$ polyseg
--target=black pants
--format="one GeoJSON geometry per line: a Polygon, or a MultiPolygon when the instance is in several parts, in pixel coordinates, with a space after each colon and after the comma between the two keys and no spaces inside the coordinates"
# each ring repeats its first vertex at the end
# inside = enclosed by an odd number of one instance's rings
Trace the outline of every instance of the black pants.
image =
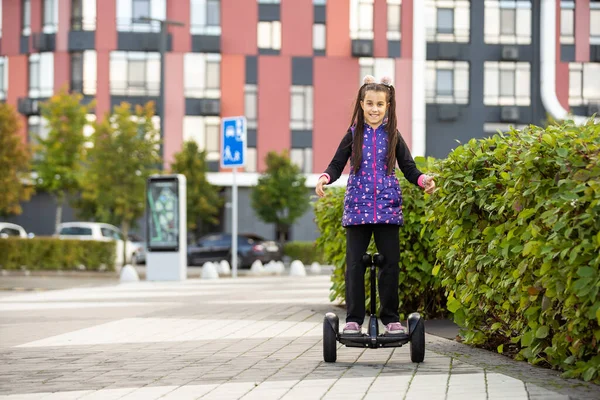
{"type": "Polygon", "coordinates": [[[355,322],[362,326],[365,315],[365,292],[364,283],[366,267],[362,262],[362,257],[366,252],[373,234],[378,252],[384,256],[384,265],[378,270],[378,287],[381,306],[379,317],[384,325],[394,322],[399,322],[399,316],[398,312],[399,306],[398,288],[399,280],[399,225],[366,224],[346,227],[347,246],[346,253],[346,272],[345,276],[346,286],[346,297],[347,313],[346,322],[355,322]]]}

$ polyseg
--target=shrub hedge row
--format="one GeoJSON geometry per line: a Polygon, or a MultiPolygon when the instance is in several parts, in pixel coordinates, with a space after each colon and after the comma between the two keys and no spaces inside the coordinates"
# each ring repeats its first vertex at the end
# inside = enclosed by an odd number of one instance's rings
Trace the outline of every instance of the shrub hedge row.
{"type": "MultiPolygon", "coordinates": [[[[445,290],[447,308],[461,327],[464,342],[493,349],[519,359],[565,371],[564,375],[600,383],[600,197],[600,125],[575,126],[567,123],[543,128],[532,126],[520,131],[513,130],[459,146],[444,160],[430,161],[427,169],[437,177],[438,189],[435,194],[424,198],[420,190],[403,180],[405,225],[400,231],[403,256],[400,267],[407,273],[399,288],[402,310],[416,306],[409,301],[418,298],[417,308],[427,314],[438,311],[422,305],[431,305],[430,292],[437,302],[440,282],[445,290]]],[[[318,241],[327,262],[337,265],[332,279],[331,299],[344,298],[344,280],[345,239],[341,221],[343,190],[329,190],[329,195],[316,202],[315,211],[321,235],[318,241]]]]}
{"type": "Polygon", "coordinates": [[[292,241],[284,244],[283,252],[285,256],[291,257],[291,260],[299,260],[303,262],[303,264],[308,265],[316,261],[323,264],[324,260],[321,253],[317,248],[314,242],[306,241],[292,241]]]}
{"type": "Polygon", "coordinates": [[[116,247],[114,243],[108,242],[81,240],[64,240],[47,237],[37,237],[32,239],[16,238],[6,238],[0,240],[0,269],[15,270],[21,269],[36,270],[61,270],[78,269],[84,266],[87,271],[110,270],[115,270],[115,255],[116,247]]]}
{"type": "Polygon", "coordinates": [[[440,189],[434,197],[427,217],[437,228],[434,234],[439,262],[434,271],[441,277],[448,292],[448,309],[454,313],[455,321],[465,328],[465,340],[469,343],[493,346],[500,352],[510,350],[517,357],[535,364],[541,363],[567,371],[564,376],[599,381],[600,359],[598,343],[600,339],[600,217],[600,125],[577,126],[566,124],[545,129],[533,126],[521,131],[514,130],[482,140],[472,140],[454,151],[437,166],[440,189]]]}

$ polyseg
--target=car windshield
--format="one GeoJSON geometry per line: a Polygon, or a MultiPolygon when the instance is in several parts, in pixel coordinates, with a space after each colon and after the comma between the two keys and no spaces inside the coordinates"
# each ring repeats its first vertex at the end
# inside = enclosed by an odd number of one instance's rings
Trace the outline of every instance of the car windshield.
{"type": "Polygon", "coordinates": [[[91,236],[92,234],[92,230],[91,228],[79,227],[63,227],[60,231],[59,235],[64,235],[91,236]]]}

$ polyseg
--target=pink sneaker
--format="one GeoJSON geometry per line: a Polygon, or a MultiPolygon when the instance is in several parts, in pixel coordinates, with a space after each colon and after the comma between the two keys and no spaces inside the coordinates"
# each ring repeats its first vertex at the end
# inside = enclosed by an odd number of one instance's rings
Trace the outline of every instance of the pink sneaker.
{"type": "Polygon", "coordinates": [[[343,334],[357,334],[361,332],[361,327],[358,323],[354,322],[347,322],[344,327],[343,330],[343,334]]]}
{"type": "Polygon", "coordinates": [[[394,322],[387,324],[385,328],[385,334],[395,335],[400,334],[406,333],[406,329],[404,328],[400,322],[394,322]]]}

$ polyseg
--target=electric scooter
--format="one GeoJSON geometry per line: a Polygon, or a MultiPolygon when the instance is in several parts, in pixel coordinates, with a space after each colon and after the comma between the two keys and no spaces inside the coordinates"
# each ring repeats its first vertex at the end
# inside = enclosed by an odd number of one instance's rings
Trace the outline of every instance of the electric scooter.
{"type": "Polygon", "coordinates": [[[407,319],[408,333],[394,334],[379,334],[378,319],[376,315],[376,268],[383,266],[383,256],[377,253],[372,256],[368,254],[363,255],[362,261],[370,270],[371,301],[368,333],[344,334],[339,332],[339,317],[330,311],[325,315],[323,323],[323,354],[325,362],[335,362],[337,358],[337,341],[348,347],[356,347],[377,349],[378,348],[400,347],[410,342],[410,353],[411,361],[417,363],[423,362],[425,353],[425,333],[424,322],[419,313],[415,312],[410,314],[407,319]]]}

